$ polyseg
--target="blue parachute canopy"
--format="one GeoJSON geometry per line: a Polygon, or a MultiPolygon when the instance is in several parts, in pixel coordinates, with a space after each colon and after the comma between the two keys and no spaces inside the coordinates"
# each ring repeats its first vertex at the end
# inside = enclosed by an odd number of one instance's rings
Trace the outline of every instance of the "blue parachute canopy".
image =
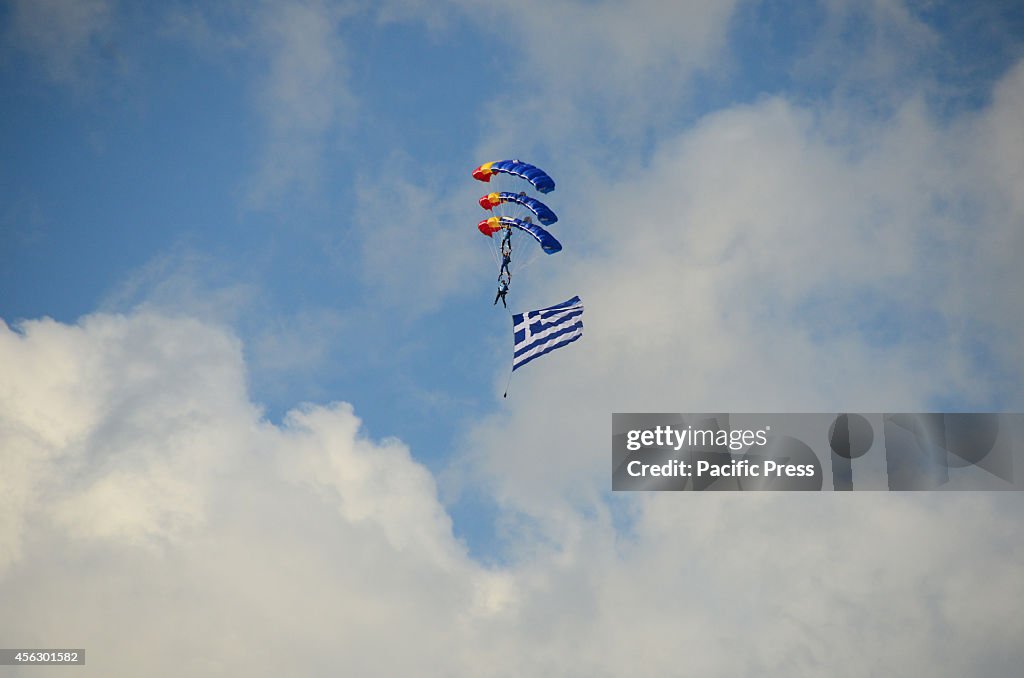
{"type": "Polygon", "coordinates": [[[518,193],[503,191],[488,194],[480,198],[479,203],[484,209],[490,210],[503,204],[518,205],[533,213],[541,224],[548,226],[558,221],[557,215],[542,202],[524,193],[518,193]]]}
{"type": "Polygon", "coordinates": [[[530,164],[521,161],[517,159],[486,163],[475,169],[473,173],[474,178],[482,181],[489,182],[491,176],[497,173],[505,173],[518,176],[528,181],[541,193],[549,193],[555,189],[555,182],[542,170],[530,164]]]}
{"type": "Polygon", "coordinates": [[[547,231],[539,225],[527,222],[516,218],[501,216],[482,220],[478,225],[479,230],[484,234],[493,238],[493,234],[504,228],[513,227],[530,234],[540,245],[543,251],[549,255],[562,251],[562,245],[547,231]]]}
{"type": "Polygon", "coordinates": [[[547,231],[539,225],[522,221],[518,219],[511,219],[513,226],[529,233],[537,240],[544,252],[550,255],[562,250],[562,246],[558,240],[547,231]]]}

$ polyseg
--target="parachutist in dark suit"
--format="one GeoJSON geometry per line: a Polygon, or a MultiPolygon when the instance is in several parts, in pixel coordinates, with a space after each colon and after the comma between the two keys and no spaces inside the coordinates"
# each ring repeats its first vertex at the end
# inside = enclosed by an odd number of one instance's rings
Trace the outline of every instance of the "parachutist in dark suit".
{"type": "Polygon", "coordinates": [[[493,304],[495,306],[500,297],[504,307],[507,308],[506,298],[509,288],[510,279],[506,279],[505,277],[499,277],[499,281],[497,293],[493,304]]]}
{"type": "Polygon", "coordinates": [[[502,274],[510,276],[509,266],[511,259],[511,246],[507,243],[503,243],[501,252],[502,256],[502,260],[500,272],[500,276],[502,274]]]}

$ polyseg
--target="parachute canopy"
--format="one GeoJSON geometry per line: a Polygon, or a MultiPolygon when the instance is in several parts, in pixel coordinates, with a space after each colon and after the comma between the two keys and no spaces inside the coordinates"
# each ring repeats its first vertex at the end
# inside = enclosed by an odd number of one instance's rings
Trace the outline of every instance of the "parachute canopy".
{"type": "Polygon", "coordinates": [[[479,203],[484,209],[489,210],[503,204],[513,204],[521,206],[532,212],[541,223],[547,226],[557,222],[558,218],[553,211],[540,201],[523,193],[515,193],[504,191],[490,193],[480,198],[479,203]]]}
{"type": "Polygon", "coordinates": [[[489,182],[492,176],[499,173],[505,173],[518,176],[528,181],[540,192],[545,194],[554,190],[555,182],[542,170],[530,164],[521,161],[517,159],[486,163],[473,170],[473,177],[481,181],[489,182]]]}
{"type": "Polygon", "coordinates": [[[549,255],[561,251],[562,245],[547,231],[537,224],[529,223],[519,219],[501,216],[503,217],[492,217],[479,222],[478,229],[485,235],[492,238],[494,233],[507,228],[515,228],[530,234],[540,245],[543,251],[549,255]]]}

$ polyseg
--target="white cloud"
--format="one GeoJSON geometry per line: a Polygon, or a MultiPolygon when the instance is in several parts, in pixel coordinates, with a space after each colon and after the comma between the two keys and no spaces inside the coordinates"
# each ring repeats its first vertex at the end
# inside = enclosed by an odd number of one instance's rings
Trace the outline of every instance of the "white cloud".
{"type": "Polygon", "coordinates": [[[248,192],[248,200],[253,207],[277,206],[286,199],[293,200],[295,191],[301,195],[319,187],[319,180],[325,146],[330,148],[331,136],[344,121],[346,111],[354,102],[347,85],[348,70],[344,44],[338,32],[338,23],[350,12],[342,4],[314,1],[307,2],[273,3],[263,6],[257,15],[253,47],[258,60],[266,60],[267,71],[259,88],[259,107],[265,117],[268,137],[261,166],[248,192]]]}
{"type": "Polygon", "coordinates": [[[606,1],[585,3],[564,0],[553,2],[529,2],[510,13],[507,7],[492,6],[485,19],[498,32],[514,31],[510,48],[518,52],[512,58],[524,61],[535,77],[571,94],[579,90],[626,99],[639,89],[648,93],[656,88],[659,78],[668,90],[692,75],[695,70],[706,66],[724,44],[725,34],[735,3],[679,2],[660,0],[627,3],[606,1]]]}
{"type": "Polygon", "coordinates": [[[235,322],[259,299],[260,291],[255,283],[238,281],[249,273],[185,245],[177,244],[172,248],[154,257],[125,276],[115,288],[106,294],[100,310],[115,312],[135,308],[143,308],[173,315],[185,315],[216,322],[235,322]]]}
{"type": "MultiPolygon", "coordinates": [[[[406,305],[414,316],[435,310],[446,299],[463,291],[470,280],[479,279],[482,271],[490,271],[492,266],[488,251],[470,216],[480,192],[468,183],[456,194],[428,179],[416,184],[412,180],[390,177],[373,182],[364,180],[357,191],[356,238],[349,239],[348,247],[358,247],[362,278],[374,292],[379,303],[406,305]]],[[[351,252],[338,252],[350,258],[351,252]]]]}
{"type": "Polygon", "coordinates": [[[7,524],[1,535],[0,565],[19,553],[21,529],[28,517],[39,512],[51,514],[55,521],[82,535],[119,535],[132,540],[162,539],[199,518],[202,498],[194,491],[205,469],[216,468],[217,457],[209,457],[222,433],[217,421],[245,394],[239,365],[209,360],[227,349],[237,350],[237,343],[220,333],[208,331],[196,320],[173,321],[146,315],[131,321],[119,316],[92,316],[73,329],[48,320],[26,322],[20,335],[2,327],[2,362],[7,378],[0,390],[5,459],[12,464],[2,478],[12,509],[4,513],[7,524]],[[203,391],[209,402],[200,402],[193,388],[203,391]]]}
{"type": "Polygon", "coordinates": [[[327,156],[338,143],[338,134],[348,126],[356,100],[349,88],[349,55],[340,27],[356,8],[355,4],[328,0],[290,0],[286,2],[235,3],[200,8],[172,7],[165,13],[161,34],[187,45],[232,73],[241,73],[252,104],[251,110],[263,128],[256,155],[257,164],[241,189],[244,205],[250,209],[280,211],[315,194],[320,188],[327,156]]]}
{"type": "Polygon", "coordinates": [[[540,158],[536,150],[564,152],[569,146],[592,156],[603,156],[602,142],[642,144],[648,131],[672,122],[679,103],[691,100],[694,75],[720,72],[724,66],[726,40],[738,1],[710,2],[684,0],[527,0],[515,3],[481,3],[474,0],[425,1],[421,0],[391,0],[378,4],[378,16],[384,21],[408,21],[439,34],[464,35],[469,30],[479,36],[480,56],[495,67],[488,76],[498,96],[481,103],[481,123],[487,126],[486,136],[479,149],[479,158],[500,159],[512,148],[521,158],[540,158]]]}
{"type": "Polygon", "coordinates": [[[880,107],[899,101],[904,95],[906,87],[917,88],[934,84],[928,81],[926,65],[941,44],[941,34],[922,17],[926,9],[898,0],[874,0],[867,2],[844,0],[828,0],[820,7],[808,8],[809,13],[823,10],[808,50],[794,64],[794,74],[800,77],[828,81],[840,94],[853,95],[846,99],[847,104],[880,107]]]}
{"type": "Polygon", "coordinates": [[[470,16],[505,38],[511,67],[521,63],[532,77],[572,96],[581,93],[626,99],[639,91],[649,94],[659,89],[667,92],[688,79],[697,70],[708,67],[724,45],[728,23],[735,9],[736,2],[711,3],[646,0],[638,2],[556,0],[548,2],[530,0],[510,12],[507,6],[493,5],[482,8],[476,3],[464,3],[470,16]]]}
{"type": "MultiPolygon", "coordinates": [[[[365,441],[350,406],[308,407],[293,411],[280,428],[266,423],[246,395],[240,344],[218,327],[144,311],[129,317],[97,314],[72,327],[48,321],[26,322],[18,332],[2,328],[0,358],[6,374],[0,395],[0,447],[3,451],[4,522],[0,534],[0,580],[8,612],[2,624],[4,636],[34,645],[52,633],[95,648],[93,670],[106,675],[138,675],[143,664],[163,656],[165,666],[145,669],[151,675],[209,674],[222,661],[250,674],[279,673],[293,661],[283,647],[299,640],[371,667],[394,640],[390,625],[410,638],[423,631],[434,613],[463,617],[465,625],[502,607],[502,576],[488,573],[468,560],[437,500],[433,480],[398,441],[365,441]],[[42,584],[60,576],[44,602],[17,593],[26,579],[42,584]],[[69,584],[82,588],[77,609],[54,625],[52,614],[62,609],[69,584]],[[177,641],[186,651],[185,665],[171,661],[177,641]],[[150,660],[129,649],[136,642],[150,645],[150,660]],[[132,621],[143,610],[150,621],[144,628],[132,621]],[[108,655],[103,649],[123,645],[125,652],[108,655]],[[266,636],[251,649],[251,633],[266,636]]],[[[445,649],[444,632],[438,628],[412,655],[394,655],[382,664],[404,672],[445,649]]]]}
{"type": "Polygon", "coordinates": [[[331,354],[333,339],[350,326],[351,321],[336,309],[299,310],[295,315],[275,319],[261,331],[251,347],[254,362],[259,370],[280,375],[311,372],[320,369],[331,354]]]}
{"type": "Polygon", "coordinates": [[[17,0],[11,4],[10,26],[7,38],[15,45],[33,56],[53,82],[78,88],[86,86],[93,76],[97,66],[116,52],[111,39],[114,23],[113,3],[102,0],[81,0],[73,2],[62,0],[17,0]]]}
{"type": "MultiPolygon", "coordinates": [[[[602,499],[568,500],[544,514],[541,528],[509,531],[511,562],[498,568],[483,568],[454,537],[432,477],[399,440],[368,441],[350,405],[300,406],[278,426],[263,420],[247,395],[239,343],[219,326],[142,312],[127,316],[93,315],[72,326],[40,320],[0,332],[0,363],[5,366],[0,405],[4,523],[0,524],[0,594],[6,602],[0,632],[12,645],[51,645],[54,638],[88,649],[83,675],[335,675],[662,675],[685,668],[703,675],[835,673],[852,676],[886,668],[900,674],[997,675],[1021,659],[1017,640],[1024,629],[1011,604],[1024,593],[1019,496],[960,495],[835,497],[631,496],[632,531],[615,531],[602,499]]],[[[587,441],[562,449],[556,440],[545,445],[550,461],[579,456],[587,441]]],[[[585,453],[603,458],[605,446],[585,453]]]]}

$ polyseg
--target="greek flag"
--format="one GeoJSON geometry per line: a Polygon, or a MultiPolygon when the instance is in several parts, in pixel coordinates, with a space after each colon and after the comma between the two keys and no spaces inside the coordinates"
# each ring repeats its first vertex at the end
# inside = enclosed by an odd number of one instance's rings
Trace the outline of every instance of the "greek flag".
{"type": "Polygon", "coordinates": [[[534,359],[579,339],[583,332],[582,314],[583,306],[580,297],[576,296],[564,302],[547,308],[513,315],[514,335],[514,348],[513,371],[534,359]]]}

